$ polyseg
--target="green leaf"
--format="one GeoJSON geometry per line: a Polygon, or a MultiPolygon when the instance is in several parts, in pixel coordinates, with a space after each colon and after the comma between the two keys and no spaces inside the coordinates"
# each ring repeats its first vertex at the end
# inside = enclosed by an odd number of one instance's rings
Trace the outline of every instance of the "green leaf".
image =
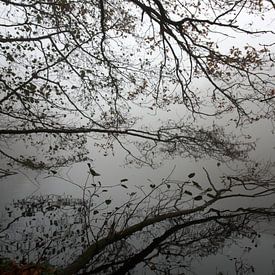
{"type": "Polygon", "coordinates": [[[155,188],[156,185],[154,184],[150,184],[151,189],[152,188],[155,188]]]}
{"type": "Polygon", "coordinates": [[[126,185],[122,184],[121,185],[122,187],[127,189],[128,187],[126,185]]]}
{"type": "Polygon", "coordinates": [[[126,178],[120,180],[121,183],[124,182],[128,181],[128,179],[126,178]]]}
{"type": "Polygon", "coordinates": [[[95,215],[99,213],[99,211],[98,210],[94,210],[93,213],[95,215]]]}
{"type": "Polygon", "coordinates": [[[187,176],[190,178],[193,178],[195,175],[195,173],[191,173],[187,176]]]}
{"type": "Polygon", "coordinates": [[[185,190],[184,193],[188,195],[192,196],[192,192],[185,190]]]}

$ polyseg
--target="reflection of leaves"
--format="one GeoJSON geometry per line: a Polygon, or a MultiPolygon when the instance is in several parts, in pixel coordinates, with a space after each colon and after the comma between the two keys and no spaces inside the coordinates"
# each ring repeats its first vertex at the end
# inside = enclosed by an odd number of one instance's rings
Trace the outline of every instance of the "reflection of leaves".
{"type": "Polygon", "coordinates": [[[202,189],[201,185],[197,182],[196,181],[192,181],[193,185],[200,190],[202,190],[202,189]]]}
{"type": "Polygon", "coordinates": [[[190,178],[193,178],[195,175],[195,173],[191,173],[187,176],[190,178]]]}
{"type": "Polygon", "coordinates": [[[15,60],[11,54],[9,53],[7,53],[6,57],[8,61],[10,61],[14,62],[15,60]]]}
{"type": "Polygon", "coordinates": [[[194,197],[194,201],[195,200],[197,201],[202,200],[202,196],[201,195],[197,195],[199,196],[194,197]]]}
{"type": "Polygon", "coordinates": [[[105,202],[108,206],[111,202],[111,200],[110,199],[106,200],[105,201],[105,202]]]}

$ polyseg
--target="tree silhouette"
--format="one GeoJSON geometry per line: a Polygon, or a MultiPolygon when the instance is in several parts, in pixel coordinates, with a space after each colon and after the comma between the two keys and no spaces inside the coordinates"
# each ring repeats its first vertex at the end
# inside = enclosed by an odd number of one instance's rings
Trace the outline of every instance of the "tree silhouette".
{"type": "Polygon", "coordinates": [[[242,24],[242,18],[251,16],[264,17],[274,10],[273,1],[231,1],[227,3],[219,0],[188,2],[150,0],[146,1],[107,1],[101,0],[92,2],[63,0],[49,1],[13,1],[1,0],[0,4],[2,12],[0,42],[1,64],[0,79],[1,99],[1,122],[0,133],[2,141],[10,144],[12,140],[22,140],[35,150],[43,150],[43,158],[33,154],[21,156],[7,149],[1,149],[2,156],[15,163],[36,169],[42,169],[87,160],[88,151],[85,145],[88,137],[105,141],[98,144],[107,152],[117,143],[129,154],[129,162],[153,165],[156,153],[161,153],[166,156],[192,156],[196,158],[207,155],[220,159],[227,158],[244,158],[253,145],[242,142],[227,134],[219,126],[207,127],[196,126],[193,121],[200,117],[217,117],[230,112],[237,125],[265,118],[274,118],[274,61],[273,44],[264,41],[273,37],[274,31],[266,28],[260,29],[257,24],[242,24]],[[159,111],[167,112],[166,118],[152,126],[147,125],[146,120],[140,119],[146,114],[157,115],[159,111]],[[178,119],[169,115],[170,107],[178,105],[184,115],[178,119]],[[249,42],[236,46],[232,36],[243,37],[249,42]],[[263,43],[256,45],[247,39],[255,36],[263,38],[263,43]],[[227,38],[229,49],[224,49],[217,41],[227,38]],[[134,144],[140,151],[131,150],[134,144]],[[188,115],[193,117],[192,121],[186,119],[188,115]],[[199,83],[203,83],[205,88],[201,89],[199,83]]]}
{"type": "MultiPolygon", "coordinates": [[[[274,120],[274,42],[274,31],[269,20],[273,17],[274,5],[272,0],[236,0],[232,1],[210,0],[187,1],[133,0],[97,0],[93,1],[53,0],[0,0],[0,137],[0,152],[6,163],[0,171],[0,178],[12,176],[17,165],[47,171],[60,180],[60,176],[55,168],[89,160],[89,149],[87,145],[90,141],[107,155],[118,145],[126,152],[126,163],[155,166],[159,159],[178,156],[198,159],[207,155],[220,161],[233,160],[246,160],[257,144],[229,131],[231,126],[243,127],[262,119],[274,120]],[[16,146],[22,145],[29,152],[17,153],[16,146]],[[201,119],[206,120],[210,126],[201,126],[201,119]],[[220,126],[217,119],[224,119],[225,126],[220,126]]],[[[253,199],[253,203],[274,194],[274,178],[271,165],[265,168],[252,161],[247,163],[248,170],[221,178],[220,182],[214,183],[205,169],[206,185],[197,181],[195,172],[188,175],[186,181],[172,179],[171,175],[159,183],[151,183],[145,188],[130,189],[126,177],[113,187],[126,191],[118,204],[109,193],[109,187],[96,180],[99,173],[90,165],[86,184],[72,183],[82,189],[82,199],[55,196],[26,198],[6,207],[6,218],[1,224],[0,232],[1,250],[8,256],[13,257],[25,267],[26,262],[38,265],[50,262],[56,269],[57,274],[97,273],[106,274],[125,274],[140,264],[158,274],[165,274],[189,268],[192,257],[209,255],[218,251],[230,238],[246,236],[252,239],[259,237],[254,225],[274,217],[274,205],[263,207],[242,206],[223,209],[220,203],[240,198],[253,199]],[[23,231],[15,230],[24,223],[23,231]]],[[[248,268],[236,262],[236,269],[248,268]]]]}

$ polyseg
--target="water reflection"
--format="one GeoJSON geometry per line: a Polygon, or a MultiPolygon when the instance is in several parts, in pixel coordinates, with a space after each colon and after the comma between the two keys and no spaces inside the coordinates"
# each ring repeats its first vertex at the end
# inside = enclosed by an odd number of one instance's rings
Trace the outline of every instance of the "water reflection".
{"type": "MultiPolygon", "coordinates": [[[[133,193],[128,178],[123,177],[116,185],[106,185],[89,173],[83,185],[77,187],[82,190],[82,197],[76,198],[64,195],[55,195],[33,196],[19,200],[14,200],[12,204],[6,205],[1,218],[1,257],[13,258],[22,263],[48,263],[64,269],[61,274],[75,274],[82,271],[91,274],[125,274],[130,270],[138,274],[187,274],[193,270],[201,274],[200,268],[206,263],[206,269],[212,270],[216,268],[216,273],[228,270],[239,270],[237,274],[248,274],[254,270],[259,270],[257,261],[250,257],[257,246],[265,245],[265,236],[255,231],[255,226],[268,221],[273,209],[243,208],[223,211],[216,207],[218,202],[235,194],[244,198],[253,194],[253,198],[261,197],[263,193],[258,181],[253,183],[250,179],[230,177],[224,178],[221,186],[217,185],[212,179],[209,173],[205,169],[207,185],[202,185],[195,172],[189,173],[184,181],[172,178],[172,174],[164,179],[159,183],[151,181],[145,186],[136,186],[133,193]],[[114,188],[124,196],[119,200],[113,199],[111,192],[114,188]],[[222,259],[223,263],[232,262],[222,268],[216,263],[217,259],[222,259]],[[227,260],[222,256],[222,252],[231,256],[227,260]],[[237,247],[242,254],[235,257],[237,247]],[[199,267],[196,263],[197,259],[203,259],[199,267]],[[243,260],[244,256],[248,255],[248,262],[243,260]]],[[[64,178],[68,183],[71,179],[64,178]]],[[[263,250],[258,250],[257,255],[263,250]]],[[[270,264],[268,270],[272,270],[270,264]]]]}

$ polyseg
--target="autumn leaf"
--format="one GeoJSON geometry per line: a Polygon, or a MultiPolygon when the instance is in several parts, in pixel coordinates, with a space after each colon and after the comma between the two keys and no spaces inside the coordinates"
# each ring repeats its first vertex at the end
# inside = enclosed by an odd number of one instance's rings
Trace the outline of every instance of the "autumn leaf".
{"type": "Polygon", "coordinates": [[[202,190],[202,186],[197,182],[196,181],[192,181],[193,185],[200,190],[202,190]]]}
{"type": "Polygon", "coordinates": [[[195,173],[191,173],[187,176],[190,178],[193,178],[195,175],[195,173]]]}
{"type": "Polygon", "coordinates": [[[202,200],[202,196],[201,195],[197,195],[199,196],[194,197],[194,201],[195,200],[197,201],[202,200]]]}

